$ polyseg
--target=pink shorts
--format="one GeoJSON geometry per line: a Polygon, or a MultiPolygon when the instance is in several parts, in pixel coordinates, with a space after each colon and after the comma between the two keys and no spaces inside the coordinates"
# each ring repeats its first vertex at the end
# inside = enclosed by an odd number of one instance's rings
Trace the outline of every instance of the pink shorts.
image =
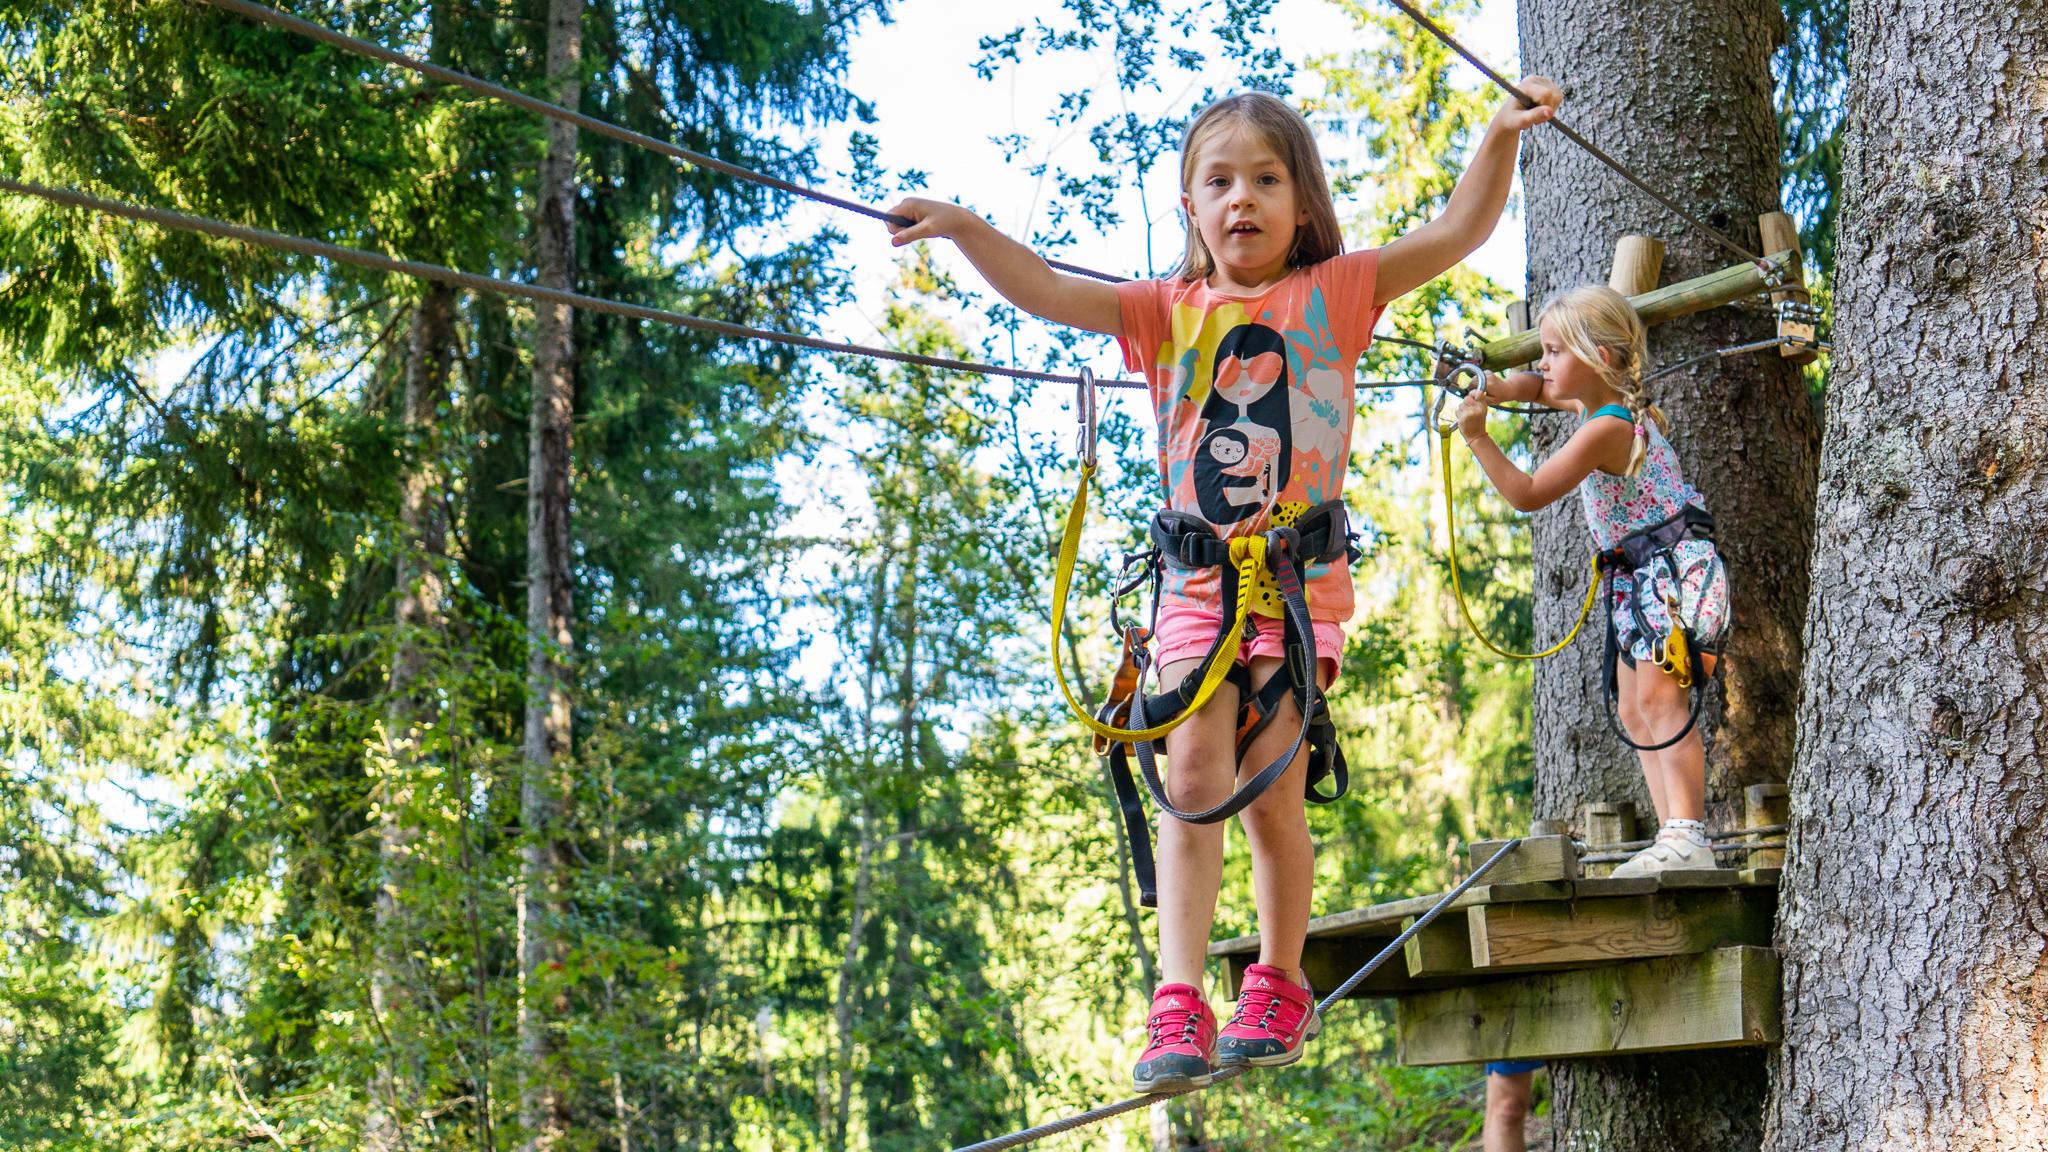
{"type": "MultiPolygon", "coordinates": [[[[1218,611],[1181,604],[1166,604],[1159,609],[1155,638],[1155,666],[1164,666],[1178,660],[1199,659],[1207,653],[1222,623],[1222,617],[1218,611]]],[[[1284,628],[1281,621],[1253,614],[1249,617],[1258,627],[1256,639],[1240,647],[1238,662],[1248,664],[1253,657],[1283,658],[1284,653],[1284,628]]],[[[1319,671],[1333,683],[1339,668],[1344,640],[1343,626],[1336,622],[1316,620],[1312,622],[1319,671]]]]}

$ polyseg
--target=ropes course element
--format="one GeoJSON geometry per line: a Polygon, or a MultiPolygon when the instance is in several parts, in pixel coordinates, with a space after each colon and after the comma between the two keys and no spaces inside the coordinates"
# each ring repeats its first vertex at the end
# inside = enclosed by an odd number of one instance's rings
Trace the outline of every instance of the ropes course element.
{"type": "Polygon", "coordinates": [[[1751,343],[1720,348],[1662,368],[1644,377],[1642,382],[1646,384],[1708,360],[1758,352],[1789,345],[1809,348],[1819,351],[1832,352],[1832,346],[1825,342],[1808,340],[1801,337],[1779,336],[1769,339],[1751,343]]]}
{"type": "MultiPolygon", "coordinates": [[[[1316,1013],[1323,1016],[1389,959],[1401,953],[1407,942],[1424,929],[1499,862],[1523,843],[1520,837],[1507,842],[1441,898],[1379,952],[1316,1005],[1316,1013]]],[[[1090,1125],[1172,1098],[1204,1090],[1197,1087],[1136,1096],[975,1144],[955,1148],[952,1152],[996,1152],[1037,1142],[1048,1137],[1090,1125]]],[[[1208,1087],[1235,1079],[1252,1069],[1247,1065],[1233,1065],[1216,1071],[1208,1087]]]]}
{"type": "MultiPolygon", "coordinates": [[[[1673,213],[1692,225],[1724,248],[1751,263],[1761,266],[1768,262],[1658,191],[1554,115],[1548,124],[1600,162],[1673,213]]],[[[1467,49],[1427,15],[1405,0],[1387,0],[1394,6],[1477,69],[1490,80],[1522,103],[1524,107],[1535,107],[1535,102],[1518,87],[1467,49]]]]}
{"type": "MultiPolygon", "coordinates": [[[[345,34],[250,0],[191,0],[307,37],[350,53],[415,72],[420,75],[483,95],[618,141],[640,147],[687,164],[871,218],[905,227],[915,223],[908,218],[892,215],[874,207],[762,173],[588,115],[530,95],[345,34]]],[[[1123,282],[1126,278],[1047,258],[1047,264],[1059,270],[1110,283],[1123,282]]]]}
{"type": "MultiPolygon", "coordinates": [[[[53,188],[0,176],[0,190],[129,220],[456,286],[476,291],[556,304],[709,333],[730,339],[763,341],[830,353],[858,355],[947,371],[1042,382],[1080,384],[1083,377],[904,352],[786,333],[487,276],[187,214],[98,197],[72,189],[53,188]]],[[[1093,379],[1096,387],[1145,389],[1143,381],[1093,379]]]]}
{"type": "Polygon", "coordinates": [[[1455,428],[1439,427],[1439,454],[1445,505],[1449,565],[1455,600],[1468,627],[1485,648],[1504,658],[1519,661],[1532,661],[1549,657],[1564,649],[1574,640],[1589,617],[1602,584],[1597,553],[1592,557],[1588,591],[1579,616],[1568,633],[1558,642],[1540,652],[1520,653],[1507,650],[1489,638],[1474,618],[1462,588],[1458,550],[1451,457],[1453,452],[1452,438],[1455,428]]]}

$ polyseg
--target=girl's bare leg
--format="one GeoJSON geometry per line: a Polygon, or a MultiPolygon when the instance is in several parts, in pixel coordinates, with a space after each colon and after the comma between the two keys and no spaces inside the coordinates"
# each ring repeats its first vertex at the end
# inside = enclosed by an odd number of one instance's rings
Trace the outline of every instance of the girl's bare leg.
{"type": "MultiPolygon", "coordinates": [[[[1204,989],[1204,966],[1219,888],[1223,850],[1224,824],[1192,825],[1161,812],[1157,851],[1159,956],[1162,981],[1204,989]]],[[[1238,692],[1225,683],[1202,711],[1167,735],[1167,791],[1175,806],[1184,810],[1211,807],[1230,795],[1235,769],[1234,742],[1238,692]]],[[[1200,659],[1186,659],[1163,666],[1159,682],[1171,686],[1199,667],[1200,659]]]]}
{"type": "MultiPolygon", "coordinates": [[[[1661,742],[1641,707],[1639,681],[1653,673],[1662,678],[1661,670],[1632,667],[1617,657],[1617,697],[1616,706],[1623,727],[1633,742],[1639,745],[1651,745],[1661,742]]],[[[1637,753],[1643,769],[1646,786],[1650,792],[1658,824],[1672,817],[1662,761],[1663,753],[1638,749],[1637,753]]]]}
{"type": "MultiPolygon", "coordinates": [[[[1701,734],[1696,726],[1683,739],[1656,754],[1661,786],[1652,785],[1653,794],[1663,793],[1659,801],[1660,819],[1702,820],[1704,816],[1704,752],[1701,734]]],[[[1649,742],[1662,743],[1684,728],[1690,716],[1690,693],[1663,669],[1648,665],[1638,668],[1636,678],[1636,707],[1651,735],[1649,742]]]]}
{"type": "MultiPolygon", "coordinates": [[[[1252,857],[1255,900],[1261,936],[1260,962],[1282,970],[1293,984],[1306,986],[1300,963],[1312,902],[1314,875],[1314,846],[1306,823],[1304,783],[1309,750],[1305,742],[1286,772],[1240,815],[1252,857]]],[[[1272,723],[1254,739],[1240,768],[1241,779],[1248,779],[1287,750],[1299,731],[1300,713],[1291,697],[1282,703],[1272,723]]],[[[1275,657],[1257,657],[1250,664],[1252,684],[1261,686],[1282,668],[1283,661],[1275,657]]],[[[1323,687],[1328,688],[1328,676],[1322,675],[1323,687]]]]}

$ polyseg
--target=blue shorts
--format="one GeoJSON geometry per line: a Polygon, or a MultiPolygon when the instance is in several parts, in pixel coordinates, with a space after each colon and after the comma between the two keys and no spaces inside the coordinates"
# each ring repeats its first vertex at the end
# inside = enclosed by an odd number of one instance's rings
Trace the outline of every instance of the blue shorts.
{"type": "Polygon", "coordinates": [[[1485,1067],[1488,1074],[1497,1075],[1516,1075],[1530,1073],[1544,1067],[1547,1062],[1540,1060],[1530,1061],[1502,1061],[1488,1062],[1485,1067]]]}

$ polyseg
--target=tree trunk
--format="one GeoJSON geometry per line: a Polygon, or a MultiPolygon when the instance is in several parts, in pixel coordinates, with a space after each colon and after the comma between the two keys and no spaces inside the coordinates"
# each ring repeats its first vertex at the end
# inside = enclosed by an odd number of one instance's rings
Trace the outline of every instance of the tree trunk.
{"type": "MultiPolygon", "coordinates": [[[[1769,0],[1521,0],[1520,21],[1524,73],[1554,76],[1565,88],[1564,118],[1654,186],[1747,247],[1760,248],[1758,216],[1778,208],[1778,147],[1769,64],[1783,21],[1769,0]]],[[[1671,437],[1688,475],[1715,514],[1734,599],[1734,629],[1702,723],[1708,750],[1708,820],[1721,827],[1737,825],[1744,786],[1782,779],[1792,751],[1814,485],[1815,426],[1802,381],[1778,355],[1768,353],[1706,363],[1655,382],[1650,394],[1672,419],[1671,437]]],[[[1559,1119],[1553,1140],[1565,1148],[1729,1149],[1755,1146],[1760,1138],[1764,1080],[1761,1055],[1722,1053],[1579,1062],[1558,1069],[1559,1119]]],[[[1523,145],[1531,301],[1583,283],[1606,282],[1618,237],[1645,233],[1666,241],[1665,283],[1698,275],[1738,260],[1554,132],[1537,129],[1523,145]]],[[[1567,820],[1587,801],[1630,800],[1651,811],[1638,758],[1608,731],[1598,632],[1535,670],[1536,817],[1567,820]]],[[[1538,639],[1561,636],[1576,615],[1587,577],[1588,534],[1575,496],[1535,517],[1538,639]]],[[[1651,329],[1650,364],[1661,365],[1775,333],[1761,306],[1723,307],[1651,329]]],[[[1538,418],[1533,439],[1539,456],[1556,449],[1575,427],[1570,418],[1538,418]]]]}
{"type": "MultiPolygon", "coordinates": [[[[528,655],[521,807],[524,838],[520,915],[522,925],[520,1043],[524,1059],[520,1112],[530,1152],[562,1147],[569,1133],[569,1069],[557,1052],[557,1031],[569,1008],[564,967],[571,860],[568,846],[571,733],[568,660],[571,649],[570,441],[575,359],[573,311],[564,305],[536,305],[534,364],[530,410],[528,501],[528,655]]],[[[538,194],[536,272],[539,285],[574,290],[577,140],[574,126],[550,120],[538,194]]],[[[579,105],[582,0],[549,0],[547,55],[552,100],[566,107],[579,105]]]]}
{"type": "Polygon", "coordinates": [[[422,744],[431,706],[417,689],[430,637],[445,627],[446,584],[440,559],[446,548],[447,526],[441,502],[444,485],[437,435],[438,413],[445,402],[452,358],[454,291],[432,284],[413,311],[405,371],[402,421],[408,446],[400,486],[401,546],[395,563],[395,647],[387,690],[384,779],[377,789],[380,878],[375,900],[375,945],[369,997],[385,1044],[373,1076],[364,1128],[364,1147],[379,1152],[405,1148],[404,1117],[418,1112],[419,1071],[404,1042],[410,1030],[408,985],[402,970],[414,944],[414,931],[405,907],[418,831],[413,823],[414,789],[423,757],[422,744]]]}
{"type": "Polygon", "coordinates": [[[2048,214],[2048,5],[2038,0],[1859,0],[1853,5],[1845,198],[1838,249],[1834,367],[1819,514],[1780,941],[1785,961],[1785,1026],[1768,1112],[1768,1146],[1789,1152],[2040,1149],[2048,1138],[2048,779],[2048,709],[2041,686],[2048,680],[2048,469],[2048,244],[2041,227],[2048,214]]]}

